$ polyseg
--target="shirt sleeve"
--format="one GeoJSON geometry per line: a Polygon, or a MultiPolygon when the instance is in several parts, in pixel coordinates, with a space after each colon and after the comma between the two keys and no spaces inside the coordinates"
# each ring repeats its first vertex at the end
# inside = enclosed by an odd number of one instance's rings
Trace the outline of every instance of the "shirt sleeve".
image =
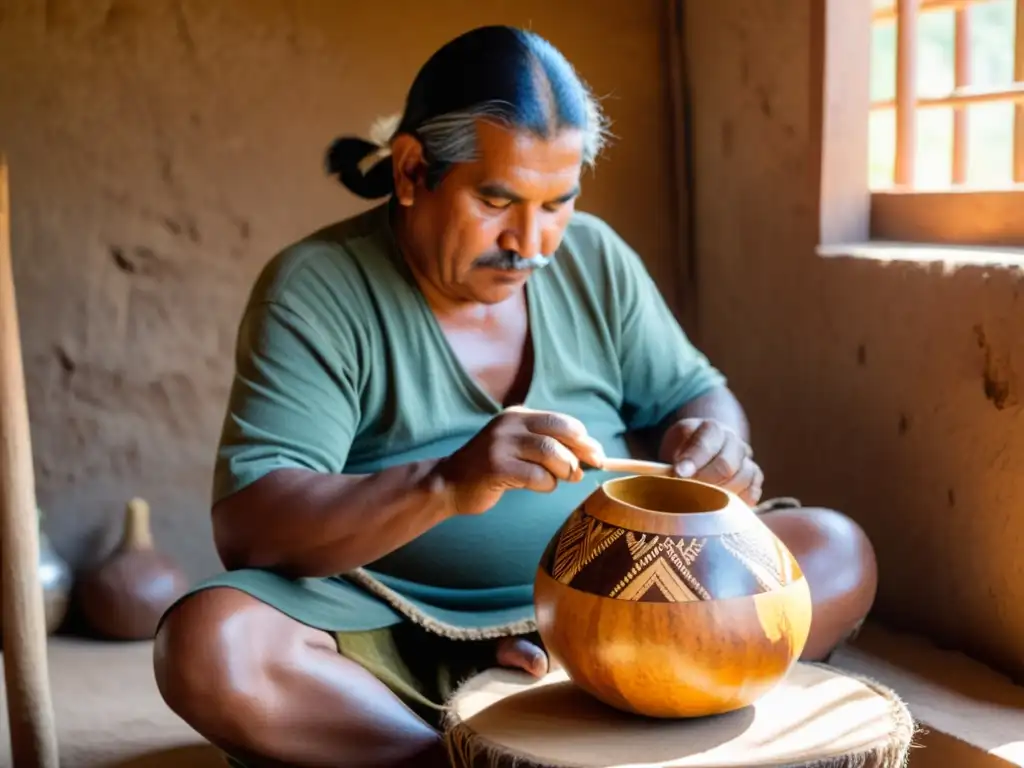
{"type": "Polygon", "coordinates": [[[357,353],[352,339],[342,334],[331,334],[331,338],[292,309],[270,300],[249,305],[240,325],[236,350],[235,372],[215,464],[213,496],[215,502],[243,488],[276,469],[299,468],[326,473],[342,472],[360,419],[357,353]]]}
{"type": "Polygon", "coordinates": [[[617,342],[623,389],[623,415],[629,429],[640,430],[661,426],[674,412],[689,402],[726,383],[726,379],[691,342],[665,301],[638,254],[620,237],[608,228],[605,235],[606,256],[610,259],[616,293],[618,329],[617,342]]]}

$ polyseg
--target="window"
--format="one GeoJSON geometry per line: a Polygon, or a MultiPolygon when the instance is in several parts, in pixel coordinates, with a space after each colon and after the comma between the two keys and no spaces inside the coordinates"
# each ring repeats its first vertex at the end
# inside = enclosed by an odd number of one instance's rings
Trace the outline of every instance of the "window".
{"type": "Polygon", "coordinates": [[[871,111],[869,121],[869,183],[872,191],[901,187],[913,190],[948,190],[954,188],[998,189],[1024,181],[1024,121],[1019,104],[1024,97],[1024,75],[1015,68],[1016,0],[922,0],[906,3],[895,0],[873,0],[871,56],[871,111]]]}
{"type": "Polygon", "coordinates": [[[817,31],[823,38],[822,229],[824,242],[846,239],[969,246],[1024,246],[1024,0],[825,0],[817,31]]]}

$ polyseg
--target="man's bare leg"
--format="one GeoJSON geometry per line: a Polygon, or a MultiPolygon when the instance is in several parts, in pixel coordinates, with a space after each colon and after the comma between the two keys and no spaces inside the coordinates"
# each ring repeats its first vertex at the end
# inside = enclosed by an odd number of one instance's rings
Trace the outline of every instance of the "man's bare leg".
{"type": "Polygon", "coordinates": [[[439,734],[417,716],[382,683],[357,664],[340,655],[331,635],[305,626],[235,589],[213,588],[190,596],[169,615],[156,638],[154,660],[157,685],[167,705],[203,736],[223,750],[256,766],[344,766],[348,768],[438,768],[449,765],[439,734]]]}
{"type": "Polygon", "coordinates": [[[822,661],[861,624],[874,602],[877,585],[877,566],[873,548],[863,530],[848,517],[832,510],[812,508],[770,510],[761,516],[766,525],[785,543],[800,564],[809,584],[814,610],[809,638],[801,658],[810,661],[822,661]]]}

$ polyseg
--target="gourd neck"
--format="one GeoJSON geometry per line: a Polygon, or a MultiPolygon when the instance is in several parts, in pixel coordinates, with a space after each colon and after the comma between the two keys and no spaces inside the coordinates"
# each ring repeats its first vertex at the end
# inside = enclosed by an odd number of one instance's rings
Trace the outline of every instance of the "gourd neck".
{"type": "Polygon", "coordinates": [[[122,537],[122,546],[127,549],[142,550],[150,550],[154,548],[150,520],[150,509],[148,504],[144,499],[136,498],[128,502],[125,513],[124,525],[122,537]]]}

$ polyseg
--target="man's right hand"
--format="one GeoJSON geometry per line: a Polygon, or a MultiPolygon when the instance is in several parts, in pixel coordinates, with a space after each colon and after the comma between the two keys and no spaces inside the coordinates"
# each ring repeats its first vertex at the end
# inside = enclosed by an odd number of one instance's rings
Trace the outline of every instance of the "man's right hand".
{"type": "Polygon", "coordinates": [[[451,456],[439,462],[435,470],[449,492],[454,513],[464,515],[480,514],[494,506],[506,490],[525,489],[541,492],[553,492],[559,481],[578,482],[583,476],[581,462],[598,468],[603,464],[604,454],[601,445],[588,435],[582,422],[563,414],[512,406],[493,419],[465,445],[451,456]]]}

